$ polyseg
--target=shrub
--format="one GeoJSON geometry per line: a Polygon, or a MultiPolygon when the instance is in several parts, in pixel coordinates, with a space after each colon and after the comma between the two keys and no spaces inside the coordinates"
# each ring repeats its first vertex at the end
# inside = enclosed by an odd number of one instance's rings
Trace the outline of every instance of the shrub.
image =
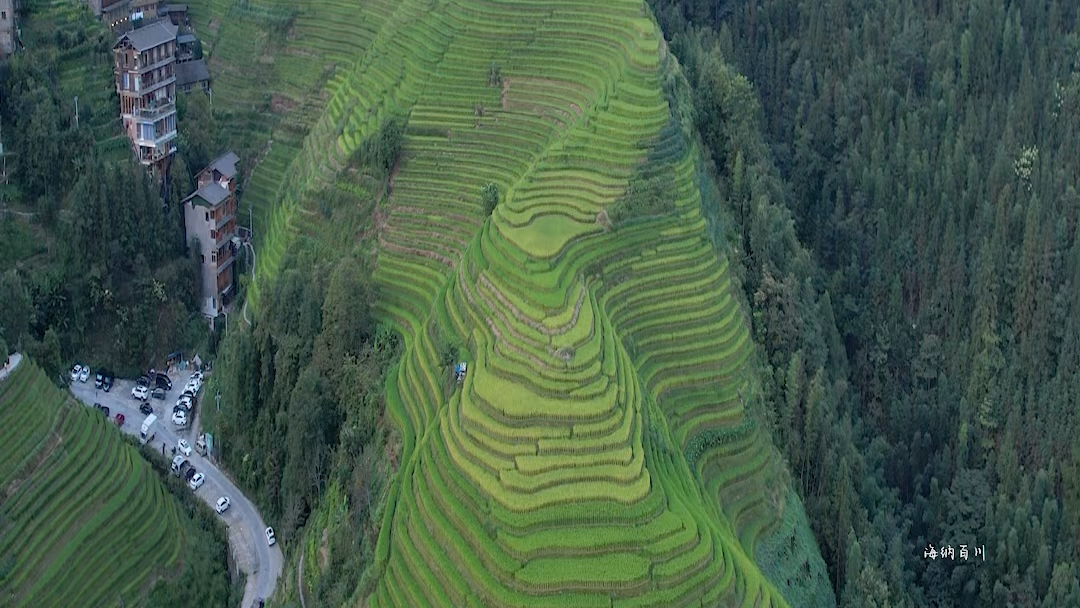
{"type": "Polygon", "coordinates": [[[496,184],[490,182],[481,187],[481,200],[485,215],[489,217],[499,202],[500,193],[496,184]]]}

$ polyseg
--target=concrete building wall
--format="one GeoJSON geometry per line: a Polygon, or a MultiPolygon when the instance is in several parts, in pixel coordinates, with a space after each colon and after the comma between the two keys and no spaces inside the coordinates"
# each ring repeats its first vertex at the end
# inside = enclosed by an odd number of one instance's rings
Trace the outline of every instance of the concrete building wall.
{"type": "Polygon", "coordinates": [[[15,0],[0,0],[0,57],[6,57],[14,53],[16,42],[15,0]]]}
{"type": "Polygon", "coordinates": [[[217,291],[217,279],[216,264],[211,261],[214,245],[211,235],[213,221],[210,215],[212,209],[189,202],[184,208],[187,237],[189,247],[196,238],[199,242],[199,248],[196,253],[201,256],[200,279],[200,310],[205,316],[216,317],[221,304],[216,297],[217,291]]]}

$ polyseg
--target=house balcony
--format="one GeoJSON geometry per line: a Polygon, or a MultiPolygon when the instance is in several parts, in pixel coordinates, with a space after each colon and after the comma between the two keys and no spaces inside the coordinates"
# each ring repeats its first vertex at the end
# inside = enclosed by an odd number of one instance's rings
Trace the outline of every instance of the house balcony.
{"type": "Polygon", "coordinates": [[[140,88],[133,92],[139,95],[147,95],[165,86],[176,83],[176,76],[174,75],[144,86],[140,84],[140,88]]]}
{"type": "Polygon", "coordinates": [[[218,260],[216,270],[216,274],[220,275],[226,270],[232,266],[235,262],[236,257],[230,254],[228,258],[224,261],[218,260]]]}
{"type": "Polygon", "coordinates": [[[147,121],[155,121],[176,112],[176,108],[175,103],[169,102],[168,103],[158,104],[150,107],[142,108],[135,108],[132,115],[135,119],[141,119],[147,121]]]}
{"type": "Polygon", "coordinates": [[[137,62],[135,69],[137,73],[141,75],[175,62],[175,56],[171,55],[167,55],[156,62],[148,63],[144,65],[138,65],[137,62]]]}
{"type": "Polygon", "coordinates": [[[215,230],[219,230],[229,222],[233,220],[236,217],[232,214],[225,215],[219,220],[215,223],[214,228],[215,230]]]}
{"type": "Polygon", "coordinates": [[[134,139],[134,143],[139,146],[155,148],[156,149],[170,147],[175,149],[175,145],[169,146],[165,146],[177,137],[177,132],[174,127],[172,130],[156,136],[152,139],[144,139],[138,136],[134,139]]]}
{"type": "Polygon", "coordinates": [[[140,152],[140,162],[144,165],[148,165],[156,163],[163,160],[177,151],[176,145],[171,142],[162,147],[146,148],[136,147],[140,152]]]}

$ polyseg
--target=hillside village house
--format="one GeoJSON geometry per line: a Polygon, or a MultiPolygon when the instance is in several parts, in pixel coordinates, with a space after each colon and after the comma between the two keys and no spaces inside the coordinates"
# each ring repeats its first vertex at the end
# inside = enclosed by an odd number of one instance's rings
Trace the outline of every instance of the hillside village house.
{"type": "Polygon", "coordinates": [[[116,86],[119,95],[122,123],[140,162],[153,170],[155,175],[163,175],[163,170],[176,150],[177,120],[175,103],[176,89],[176,77],[174,73],[177,27],[167,20],[162,20],[122,35],[114,46],[116,86]]]}
{"type": "Polygon", "coordinates": [[[234,286],[233,266],[235,259],[236,213],[237,203],[235,194],[238,156],[230,151],[196,174],[196,191],[183,200],[186,239],[190,247],[196,239],[201,262],[200,295],[200,309],[204,316],[213,319],[222,313],[232,299],[234,286]]]}
{"type": "Polygon", "coordinates": [[[162,4],[161,0],[87,0],[95,16],[101,17],[104,23],[115,32],[124,32],[132,29],[137,21],[141,20],[145,23],[156,20],[162,4]]]}
{"type": "Polygon", "coordinates": [[[209,92],[210,88],[210,74],[203,59],[179,62],[175,65],[175,71],[177,79],[176,85],[178,90],[183,93],[188,93],[195,90],[205,92],[209,92]]]}
{"type": "Polygon", "coordinates": [[[15,0],[0,0],[0,60],[13,54],[16,47],[17,34],[15,17],[17,8],[15,0]]]}

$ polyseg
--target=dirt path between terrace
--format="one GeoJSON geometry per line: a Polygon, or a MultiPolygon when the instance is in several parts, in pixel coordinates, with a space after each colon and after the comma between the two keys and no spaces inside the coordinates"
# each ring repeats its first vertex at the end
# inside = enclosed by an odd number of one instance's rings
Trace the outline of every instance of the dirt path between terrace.
{"type": "Polygon", "coordinates": [[[304,557],[305,553],[301,550],[298,569],[298,586],[300,599],[302,608],[306,608],[306,603],[304,594],[303,571],[304,557]]]}

